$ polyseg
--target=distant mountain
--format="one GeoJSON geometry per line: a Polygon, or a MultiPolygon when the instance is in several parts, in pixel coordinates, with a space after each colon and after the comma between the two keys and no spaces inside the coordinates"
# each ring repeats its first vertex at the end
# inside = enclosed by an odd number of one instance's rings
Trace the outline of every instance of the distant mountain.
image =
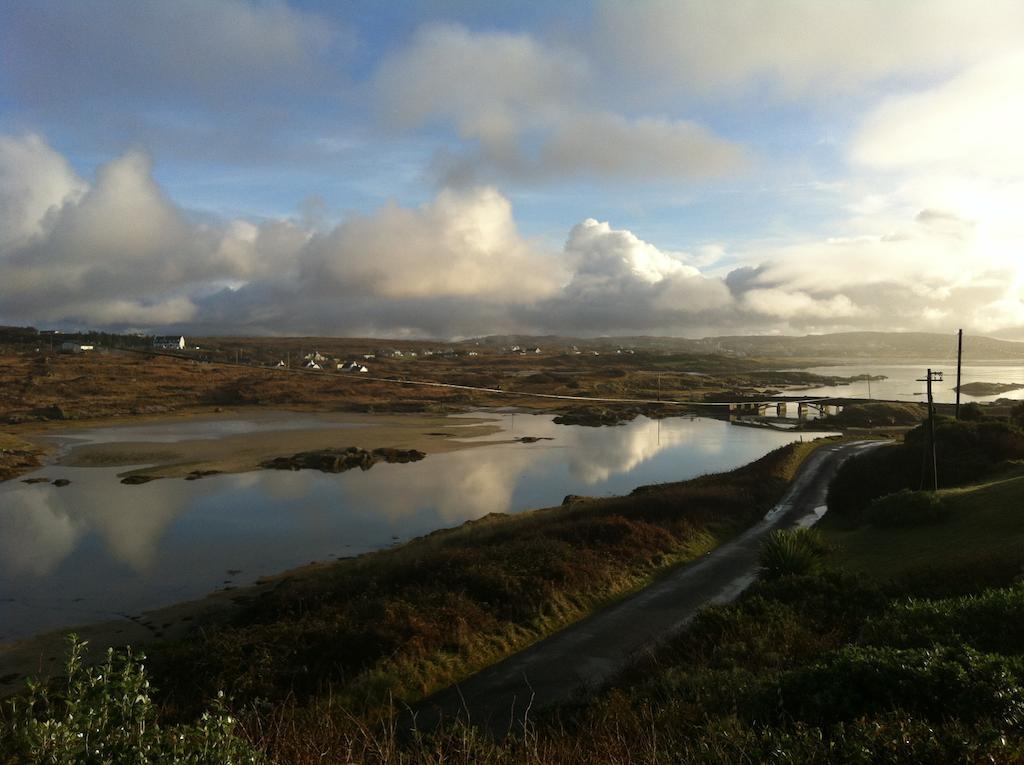
{"type": "MultiPolygon", "coordinates": [[[[470,342],[491,347],[537,347],[554,352],[574,346],[587,349],[620,348],[669,353],[717,354],[768,359],[831,359],[835,360],[884,359],[933,360],[937,363],[956,359],[956,334],[923,333],[846,332],[818,335],[794,336],[724,336],[695,339],[671,337],[635,336],[584,338],[553,335],[499,335],[477,338],[470,342]]],[[[968,361],[1024,361],[1024,343],[965,334],[964,343],[964,359],[968,361]]]]}
{"type": "MultiPolygon", "coordinates": [[[[707,338],[703,342],[712,344],[721,351],[751,356],[775,358],[896,359],[932,360],[939,362],[955,360],[957,344],[956,334],[920,333],[849,332],[798,337],[780,336],[734,336],[707,338]]],[[[1024,343],[969,335],[964,336],[964,359],[968,361],[996,360],[1024,362],[1024,343]]]]}

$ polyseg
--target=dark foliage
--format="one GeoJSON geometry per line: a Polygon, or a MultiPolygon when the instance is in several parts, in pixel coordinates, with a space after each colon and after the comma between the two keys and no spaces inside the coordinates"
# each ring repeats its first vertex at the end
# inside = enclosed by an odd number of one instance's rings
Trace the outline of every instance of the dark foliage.
{"type": "Polygon", "coordinates": [[[868,505],[864,512],[864,520],[875,527],[908,527],[940,523],[948,517],[948,511],[940,499],[934,492],[903,490],[877,498],[868,505]]]}

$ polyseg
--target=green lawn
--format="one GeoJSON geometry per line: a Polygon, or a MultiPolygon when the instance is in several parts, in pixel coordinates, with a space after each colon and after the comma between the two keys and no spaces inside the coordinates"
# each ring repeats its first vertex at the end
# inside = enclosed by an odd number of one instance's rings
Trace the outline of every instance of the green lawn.
{"type": "Polygon", "coordinates": [[[851,530],[841,528],[839,524],[824,520],[819,529],[834,548],[829,562],[848,571],[880,580],[887,580],[928,570],[955,570],[969,567],[981,560],[1004,560],[1024,557],[1024,463],[1013,466],[997,478],[971,486],[939,491],[949,511],[948,519],[938,524],[901,528],[877,528],[867,525],[851,530]]]}

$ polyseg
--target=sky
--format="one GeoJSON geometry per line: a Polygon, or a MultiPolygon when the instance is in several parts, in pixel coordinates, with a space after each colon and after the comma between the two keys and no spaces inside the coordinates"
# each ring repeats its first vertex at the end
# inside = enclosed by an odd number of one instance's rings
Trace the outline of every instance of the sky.
{"type": "Polygon", "coordinates": [[[549,2],[465,0],[290,0],[0,0],[0,324],[210,334],[282,334],[462,338],[489,334],[648,335],[801,334],[856,330],[967,332],[1024,340],[1024,5],[1017,0],[728,0],[549,2]]]}

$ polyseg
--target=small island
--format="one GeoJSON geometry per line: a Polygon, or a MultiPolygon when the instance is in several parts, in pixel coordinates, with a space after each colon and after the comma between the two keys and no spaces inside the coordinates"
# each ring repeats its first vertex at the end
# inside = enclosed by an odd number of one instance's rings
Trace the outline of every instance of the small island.
{"type": "MultiPolygon", "coordinates": [[[[959,386],[959,392],[973,396],[986,396],[997,395],[1024,388],[1024,384],[1017,383],[970,382],[959,386]]],[[[953,390],[957,390],[955,386],[953,390]]]]}

